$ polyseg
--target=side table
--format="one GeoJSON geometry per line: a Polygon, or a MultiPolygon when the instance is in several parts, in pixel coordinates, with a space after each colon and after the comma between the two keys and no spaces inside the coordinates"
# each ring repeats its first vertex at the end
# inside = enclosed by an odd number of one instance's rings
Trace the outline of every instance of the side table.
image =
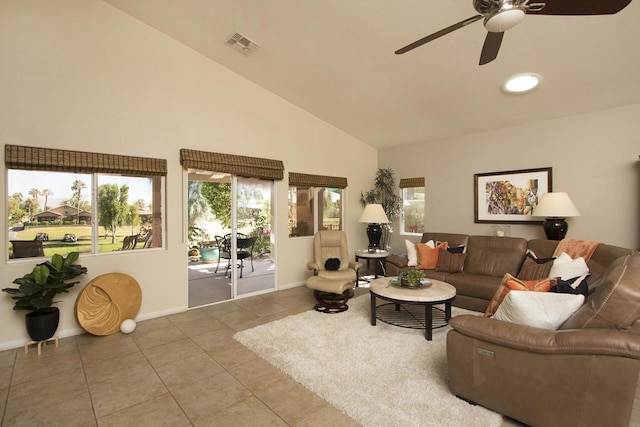
{"type": "MultiPolygon", "coordinates": [[[[367,259],[367,268],[369,275],[371,271],[371,262],[374,261],[374,279],[378,279],[378,265],[382,266],[382,270],[384,273],[384,264],[388,256],[390,256],[390,252],[385,250],[378,249],[373,252],[369,252],[368,249],[358,249],[355,254],[355,258],[356,262],[362,259],[367,259]]],[[[358,277],[358,284],[362,280],[358,277]]],[[[369,281],[364,281],[367,283],[369,281]]]]}

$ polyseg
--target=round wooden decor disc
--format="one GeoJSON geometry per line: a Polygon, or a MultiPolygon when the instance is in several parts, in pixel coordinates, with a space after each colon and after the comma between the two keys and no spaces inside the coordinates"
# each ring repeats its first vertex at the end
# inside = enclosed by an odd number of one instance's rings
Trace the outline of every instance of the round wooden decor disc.
{"type": "Polygon", "coordinates": [[[77,297],[76,304],[76,318],[81,327],[88,332],[94,335],[104,336],[119,332],[121,323],[127,319],[134,319],[140,309],[142,297],[140,286],[134,278],[126,274],[120,273],[109,273],[97,277],[87,284],[77,297]]]}

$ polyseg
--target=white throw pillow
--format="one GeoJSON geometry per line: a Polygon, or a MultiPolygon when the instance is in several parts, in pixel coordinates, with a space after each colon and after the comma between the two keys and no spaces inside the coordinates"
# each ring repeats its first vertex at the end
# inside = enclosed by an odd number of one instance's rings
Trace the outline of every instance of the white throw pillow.
{"type": "Polygon", "coordinates": [[[584,295],[580,294],[572,294],[549,292],[536,292],[511,290],[505,297],[492,318],[499,320],[541,328],[555,330],[563,324],[575,311],[581,307],[584,302],[584,295]]]}
{"type": "Polygon", "coordinates": [[[405,243],[406,247],[408,262],[407,266],[417,266],[418,264],[418,260],[417,253],[416,244],[410,241],[405,239],[405,243]]]}
{"type": "Polygon", "coordinates": [[[566,280],[588,274],[589,270],[587,265],[583,257],[579,257],[573,260],[567,253],[563,252],[555,259],[549,275],[552,278],[559,277],[563,280],[566,280]]]}
{"type": "Polygon", "coordinates": [[[430,240],[424,243],[422,243],[432,249],[436,249],[435,248],[437,244],[437,243],[432,240],[430,240]]]}

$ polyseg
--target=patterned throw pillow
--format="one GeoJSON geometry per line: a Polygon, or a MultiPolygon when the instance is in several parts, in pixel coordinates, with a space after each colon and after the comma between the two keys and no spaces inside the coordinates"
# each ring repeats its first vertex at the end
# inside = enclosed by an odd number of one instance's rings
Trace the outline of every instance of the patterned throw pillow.
{"type": "Polygon", "coordinates": [[[418,269],[435,269],[437,265],[440,252],[440,248],[446,250],[447,246],[447,242],[442,242],[432,249],[427,246],[422,244],[416,245],[418,252],[418,269]]]}
{"type": "Polygon", "coordinates": [[[441,272],[458,273],[463,271],[464,263],[466,255],[465,253],[452,253],[447,250],[441,250],[439,255],[437,264],[435,270],[441,272]]]}
{"type": "Polygon", "coordinates": [[[517,276],[518,279],[525,280],[535,280],[547,278],[550,276],[550,272],[554,262],[554,258],[536,258],[534,254],[528,252],[517,276]]]}
{"type": "Polygon", "coordinates": [[[494,314],[508,293],[512,290],[517,290],[541,292],[548,292],[552,286],[556,285],[556,279],[546,278],[542,280],[538,280],[524,281],[514,277],[510,274],[506,273],[499,287],[495,293],[485,312],[485,316],[489,317],[494,314]]]}

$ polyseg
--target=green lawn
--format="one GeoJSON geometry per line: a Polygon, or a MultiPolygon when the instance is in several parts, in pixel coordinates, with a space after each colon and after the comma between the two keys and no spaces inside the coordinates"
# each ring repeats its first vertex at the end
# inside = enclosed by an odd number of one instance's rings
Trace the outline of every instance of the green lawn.
{"type": "MultiPolygon", "coordinates": [[[[22,231],[17,232],[17,236],[16,240],[33,240],[37,233],[48,233],[49,241],[43,241],[43,247],[45,256],[50,257],[57,253],[63,255],[73,251],[84,252],[91,252],[92,246],[91,233],[92,231],[91,226],[81,225],[70,225],[64,226],[30,227],[22,231]],[[65,234],[76,234],[77,242],[61,242],[65,234]]],[[[115,243],[111,244],[112,240],[111,237],[106,238],[99,236],[99,252],[110,252],[121,248],[124,237],[131,233],[131,227],[122,227],[116,235],[115,243]]],[[[11,254],[11,243],[7,242],[11,254]]]]}

